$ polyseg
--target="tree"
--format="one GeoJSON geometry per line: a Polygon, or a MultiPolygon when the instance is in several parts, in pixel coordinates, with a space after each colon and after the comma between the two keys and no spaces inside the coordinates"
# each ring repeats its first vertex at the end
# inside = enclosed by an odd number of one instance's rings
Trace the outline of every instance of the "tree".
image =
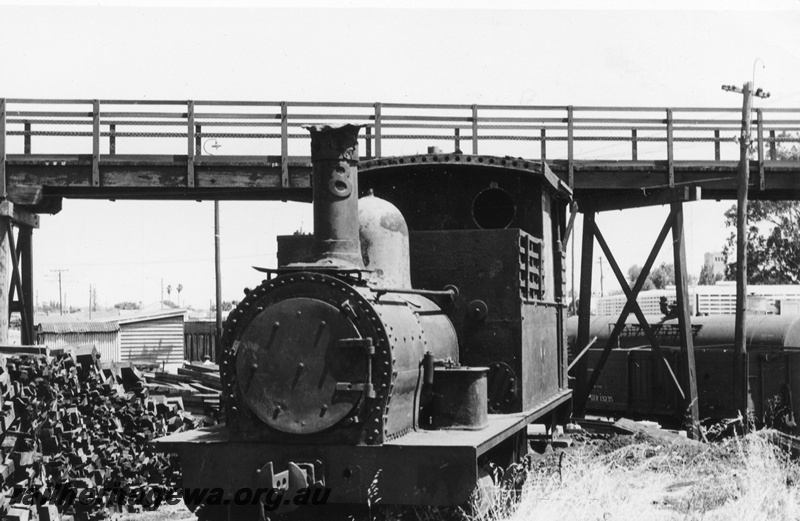
{"type": "Polygon", "coordinates": [[[178,295],[178,306],[180,306],[180,294],[183,288],[182,284],[179,283],[176,288],[178,295]]]}
{"type": "MultiPolygon", "coordinates": [[[[222,304],[222,311],[230,311],[235,307],[238,305],[239,301],[234,300],[232,301],[223,301],[222,304]]],[[[210,310],[213,312],[217,311],[216,310],[216,305],[213,303],[211,303],[210,310]]]]}
{"type": "Polygon", "coordinates": [[[673,264],[662,262],[659,267],[651,271],[649,278],[656,289],[664,289],[666,286],[675,284],[675,273],[673,264]]]}
{"type": "Polygon", "coordinates": [[[114,305],[114,308],[124,310],[136,310],[141,309],[140,303],[131,302],[126,300],[125,302],[121,302],[114,305]]]}
{"type": "Polygon", "coordinates": [[[715,285],[717,281],[721,281],[724,277],[722,273],[715,273],[714,268],[712,264],[704,264],[701,270],[698,282],[698,285],[715,285]]]}
{"type": "MultiPolygon", "coordinates": [[[[640,266],[636,265],[632,265],[628,270],[628,279],[632,288],[634,284],[635,284],[642,270],[640,266]]],[[[642,288],[643,291],[645,291],[653,289],[653,284],[648,275],[642,288]]]]}
{"type": "Polygon", "coordinates": [[[168,285],[166,289],[167,289],[168,296],[168,300],[172,301],[171,300],[171,296],[172,286],[170,285],[168,285]]]}
{"type": "MultiPolygon", "coordinates": [[[[749,201],[747,212],[748,225],[747,236],[747,281],[751,284],[795,284],[800,282],[800,201],[749,201]]],[[[733,228],[723,249],[726,267],[725,277],[729,280],[734,280],[736,271],[736,204],[725,212],[725,225],[733,228]]]]}
{"type": "MultiPolygon", "coordinates": [[[[753,284],[791,284],[800,282],[800,201],[749,201],[747,211],[748,228],[747,233],[747,282],[753,284]]],[[[725,214],[725,225],[733,229],[723,249],[726,267],[725,276],[727,280],[734,280],[736,271],[736,215],[737,207],[735,203],[725,214]]],[[[789,147],[781,146],[777,148],[776,155],[779,160],[800,161],[800,147],[793,145],[789,147]]],[[[797,139],[783,132],[777,139],[797,139]]]]}
{"type": "MultiPolygon", "coordinates": [[[[642,288],[643,291],[655,289],[664,289],[666,286],[675,284],[674,265],[662,262],[660,266],[651,270],[642,288]]],[[[637,265],[632,265],[628,271],[628,280],[633,287],[641,272],[641,267],[637,265]]]]}

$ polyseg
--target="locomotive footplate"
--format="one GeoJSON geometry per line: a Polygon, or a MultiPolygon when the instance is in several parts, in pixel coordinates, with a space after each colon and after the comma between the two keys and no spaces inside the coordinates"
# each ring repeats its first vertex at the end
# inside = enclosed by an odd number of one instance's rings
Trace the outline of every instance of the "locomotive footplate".
{"type": "Polygon", "coordinates": [[[498,444],[524,429],[526,425],[567,401],[571,395],[571,391],[564,391],[547,400],[533,411],[503,415],[489,415],[488,426],[480,430],[418,430],[382,445],[294,445],[230,441],[228,427],[218,426],[174,434],[151,442],[157,451],[178,453],[181,460],[184,488],[222,488],[226,498],[231,498],[237,490],[247,489],[255,490],[264,486],[258,472],[271,464],[274,469],[289,469],[293,465],[319,462],[324,469],[324,476],[316,476],[330,490],[329,503],[366,504],[368,497],[377,490],[383,504],[448,506],[460,505],[468,501],[479,479],[478,458],[498,444]]]}

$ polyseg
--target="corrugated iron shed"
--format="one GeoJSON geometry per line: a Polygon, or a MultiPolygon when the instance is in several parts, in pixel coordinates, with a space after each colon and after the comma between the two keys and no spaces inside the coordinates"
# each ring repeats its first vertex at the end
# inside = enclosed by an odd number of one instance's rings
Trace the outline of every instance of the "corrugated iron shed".
{"type": "Polygon", "coordinates": [[[118,321],[120,329],[120,354],[122,362],[170,364],[182,364],[184,357],[184,322],[186,310],[178,309],[142,315],[127,317],[118,321]]]}
{"type": "Polygon", "coordinates": [[[46,322],[38,325],[36,329],[36,340],[38,344],[56,348],[73,345],[94,344],[101,356],[101,361],[107,361],[120,362],[120,326],[115,322],[46,322]]]}
{"type": "Polygon", "coordinates": [[[120,328],[118,322],[45,322],[37,325],[37,331],[44,333],[82,333],[105,332],[112,332],[119,331],[120,328]]]}

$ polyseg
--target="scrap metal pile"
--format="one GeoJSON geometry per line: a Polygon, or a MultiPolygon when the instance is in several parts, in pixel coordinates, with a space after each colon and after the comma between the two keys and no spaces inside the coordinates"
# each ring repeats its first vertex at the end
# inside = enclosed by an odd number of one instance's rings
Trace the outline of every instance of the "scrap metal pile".
{"type": "Polygon", "coordinates": [[[157,487],[173,490],[181,485],[180,469],[175,456],[154,453],[146,443],[153,438],[214,423],[213,400],[208,396],[219,392],[209,385],[215,378],[211,369],[187,370],[209,375],[203,379],[185,375],[179,384],[162,382],[176,375],[154,374],[150,382],[133,367],[120,365],[101,367],[94,347],[52,351],[50,355],[34,354],[0,355],[0,478],[2,485],[0,496],[0,520],[91,520],[108,518],[115,512],[139,511],[144,506],[136,499],[137,493],[157,487]],[[125,500],[120,502],[120,495],[100,497],[101,491],[124,490],[125,500]],[[183,408],[187,397],[193,410],[210,414],[194,414],[183,408]],[[68,500],[73,493],[76,498],[98,498],[93,501],[68,500]],[[201,386],[200,391],[190,392],[190,383],[201,386]]]}

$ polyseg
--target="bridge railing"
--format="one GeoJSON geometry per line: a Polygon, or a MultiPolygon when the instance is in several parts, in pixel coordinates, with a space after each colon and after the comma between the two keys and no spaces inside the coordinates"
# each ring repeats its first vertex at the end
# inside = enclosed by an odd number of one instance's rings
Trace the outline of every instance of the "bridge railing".
{"type": "MultiPolygon", "coordinates": [[[[361,134],[361,157],[368,158],[428,152],[428,146],[435,146],[444,152],[518,156],[532,159],[565,160],[569,165],[578,160],[665,160],[670,164],[675,160],[737,160],[741,127],[740,108],[544,106],[382,103],[252,102],[221,101],[0,99],[0,157],[15,154],[89,156],[96,165],[102,156],[185,156],[191,164],[199,156],[211,155],[266,156],[268,161],[285,164],[308,155],[308,133],[302,126],[351,123],[365,126],[361,134]]],[[[795,146],[800,140],[800,109],[760,108],[753,110],[753,153],[762,161],[778,158],[781,148],[795,146]]]]}

